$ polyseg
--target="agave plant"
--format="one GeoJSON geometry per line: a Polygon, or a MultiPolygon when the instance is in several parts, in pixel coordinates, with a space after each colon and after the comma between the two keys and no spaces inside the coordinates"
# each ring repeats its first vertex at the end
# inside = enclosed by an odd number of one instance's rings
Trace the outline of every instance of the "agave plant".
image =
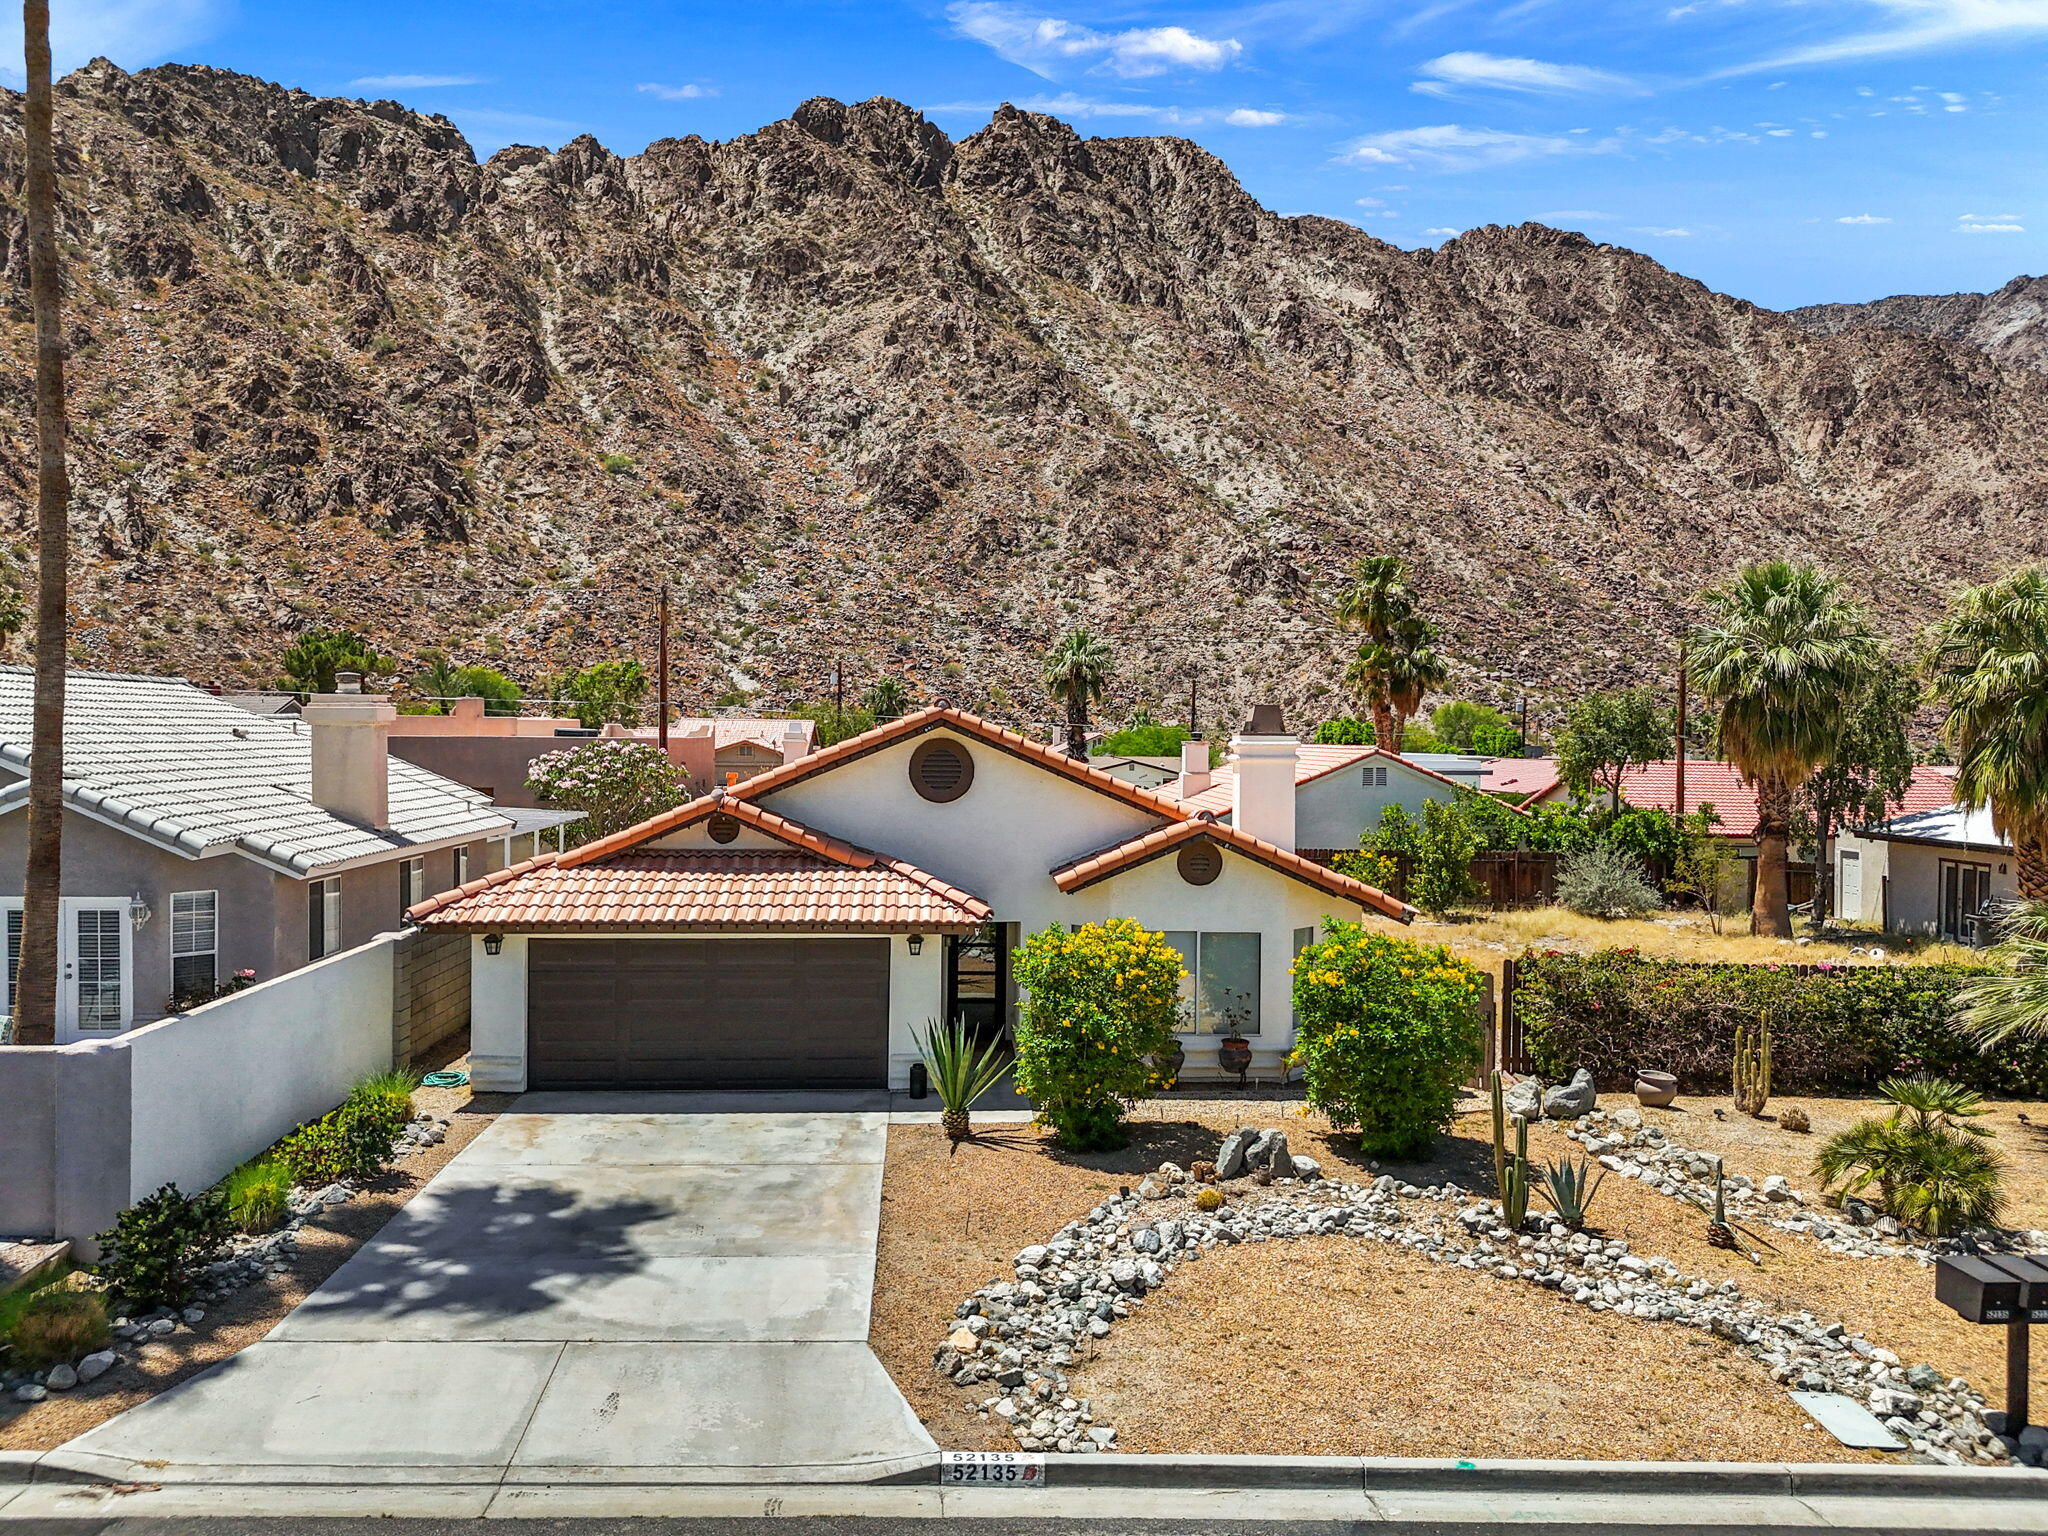
{"type": "Polygon", "coordinates": [[[946,1026],[932,1020],[918,1040],[918,1048],[933,1087],[942,1102],[941,1126],[950,1140],[957,1142],[972,1136],[971,1108],[999,1081],[1011,1063],[999,1040],[980,1047],[964,1022],[957,1019],[946,1026]]]}
{"type": "Polygon", "coordinates": [[[1542,1172],[1543,1193],[1565,1225],[1574,1230],[1584,1227],[1591,1203],[1605,1176],[1604,1170],[1597,1170],[1588,1159],[1578,1158],[1544,1165],[1542,1172]]]}

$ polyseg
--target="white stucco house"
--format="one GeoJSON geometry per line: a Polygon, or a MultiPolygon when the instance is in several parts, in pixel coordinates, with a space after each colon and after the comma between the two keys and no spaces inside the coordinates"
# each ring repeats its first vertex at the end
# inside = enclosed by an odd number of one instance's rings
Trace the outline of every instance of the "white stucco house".
{"type": "MultiPolygon", "coordinates": [[[[1400,755],[1367,745],[1301,744],[1293,754],[1295,851],[1314,862],[1328,864],[1338,853],[1358,850],[1362,836],[1378,828],[1385,808],[1397,805],[1418,819],[1428,801],[1448,802],[1476,786],[1454,779],[1400,755]]],[[[1236,756],[1211,770],[1208,765],[1208,748],[1203,742],[1186,743],[1181,773],[1176,781],[1161,787],[1189,812],[1209,813],[1226,822],[1233,820],[1238,789],[1236,756]]]]}
{"type": "Polygon", "coordinates": [[[955,1016],[993,1032],[1015,1017],[1010,955],[1034,931],[1127,916],[1167,935],[1188,960],[1187,1076],[1217,1075],[1216,1038],[1238,1029],[1254,1042],[1255,1071],[1271,1072],[1292,1045],[1290,961],[1329,918],[1405,923],[1412,911],[1378,890],[1296,853],[1298,742],[1262,709],[1257,733],[1238,735],[1226,819],[1193,799],[1145,789],[962,711],[932,707],[758,775],[607,838],[471,881],[411,909],[420,925],[472,934],[472,1075],[480,1091],[608,1087],[905,1087],[927,1022],[955,1016]]]}
{"type": "Polygon", "coordinates": [[[1989,939],[1979,919],[2018,897],[2017,867],[2011,842],[1995,830],[1990,809],[1951,805],[1911,812],[1836,840],[1836,906],[1844,921],[1867,923],[1892,933],[1974,943],[1989,939]]]}

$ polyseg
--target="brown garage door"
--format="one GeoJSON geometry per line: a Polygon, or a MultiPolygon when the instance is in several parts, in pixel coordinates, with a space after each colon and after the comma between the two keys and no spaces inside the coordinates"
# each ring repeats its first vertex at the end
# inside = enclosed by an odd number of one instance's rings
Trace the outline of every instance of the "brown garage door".
{"type": "Polygon", "coordinates": [[[529,1081],[534,1088],[673,1087],[732,1088],[875,1088],[887,1086],[888,939],[854,939],[536,939],[528,942],[529,1081]]]}

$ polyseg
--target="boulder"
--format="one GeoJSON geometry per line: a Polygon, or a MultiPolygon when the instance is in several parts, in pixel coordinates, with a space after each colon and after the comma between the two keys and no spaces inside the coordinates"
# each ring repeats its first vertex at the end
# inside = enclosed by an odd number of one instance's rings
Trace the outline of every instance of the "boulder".
{"type": "Polygon", "coordinates": [[[1503,1097],[1505,1115],[1511,1120],[1517,1116],[1533,1121],[1542,1118],[1542,1100],[1543,1086],[1539,1079],[1530,1077],[1522,1079],[1505,1090],[1503,1097]]]}
{"type": "Polygon", "coordinates": [[[113,1367],[118,1362],[118,1357],[112,1350],[104,1350],[89,1354],[79,1361],[77,1368],[78,1378],[82,1383],[89,1383],[113,1367]]]}
{"type": "Polygon", "coordinates": [[[1794,1192],[1788,1180],[1783,1175],[1771,1175],[1765,1179],[1761,1188],[1762,1197],[1766,1200],[1775,1203],[1789,1202],[1794,1199],[1794,1192]]]}
{"type": "Polygon", "coordinates": [[[1292,1156],[1295,1177],[1306,1180],[1320,1178],[1322,1172],[1320,1164],[1314,1159],[1304,1156],[1292,1156]]]}
{"type": "Polygon", "coordinates": [[[1285,1133],[1276,1129],[1260,1132],[1247,1152],[1247,1162],[1253,1169],[1266,1169],[1274,1177],[1292,1177],[1293,1163],[1285,1133]]]}
{"type": "Polygon", "coordinates": [[[1251,1128],[1241,1127],[1225,1138],[1215,1160],[1217,1179],[1225,1180],[1241,1177],[1248,1171],[1247,1153],[1260,1133],[1251,1128]]]}
{"type": "Polygon", "coordinates": [[[1552,1088],[1542,1095],[1541,1104],[1544,1117],[1563,1120],[1570,1120],[1591,1112],[1597,1105],[1597,1091],[1590,1071],[1581,1067],[1574,1074],[1569,1083],[1552,1088]]]}

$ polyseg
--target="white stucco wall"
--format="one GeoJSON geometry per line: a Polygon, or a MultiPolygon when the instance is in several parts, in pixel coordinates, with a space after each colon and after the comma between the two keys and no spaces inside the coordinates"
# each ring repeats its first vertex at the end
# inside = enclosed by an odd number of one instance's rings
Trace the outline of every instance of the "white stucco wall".
{"type": "Polygon", "coordinates": [[[1363,833],[1377,828],[1384,808],[1397,804],[1419,818],[1424,803],[1450,801],[1460,792],[1456,786],[1380,758],[1368,758],[1297,786],[1295,847],[1305,849],[1356,848],[1363,833]],[[1388,782],[1385,786],[1368,786],[1363,782],[1365,766],[1386,765],[1388,782]]]}
{"type": "Polygon", "coordinates": [[[206,1187],[298,1125],[331,1111],[359,1078],[392,1066],[394,946],[403,938],[390,933],[188,1013],[134,1030],[120,1041],[133,1057],[130,1139],[131,1200],[145,1196],[167,1181],[189,1192],[206,1187]]]}
{"type": "Polygon", "coordinates": [[[1941,864],[1948,860],[1985,866],[1990,870],[1990,898],[1994,903],[2017,898],[2017,873],[2011,854],[1980,852],[1893,841],[1883,843],[1886,850],[1884,896],[1868,886],[1872,876],[1866,871],[1866,908],[1875,922],[1883,909],[1879,901],[1888,902],[1889,932],[1930,937],[1940,931],[1941,864]]]}
{"type": "Polygon", "coordinates": [[[1883,888],[1889,869],[1890,842],[1844,833],[1835,842],[1834,896],[1837,915],[1842,922],[1879,927],[1883,921],[1883,888]],[[1843,876],[1845,862],[1851,857],[1859,869],[1859,892],[1852,908],[1845,898],[1846,886],[1843,876]]]}

